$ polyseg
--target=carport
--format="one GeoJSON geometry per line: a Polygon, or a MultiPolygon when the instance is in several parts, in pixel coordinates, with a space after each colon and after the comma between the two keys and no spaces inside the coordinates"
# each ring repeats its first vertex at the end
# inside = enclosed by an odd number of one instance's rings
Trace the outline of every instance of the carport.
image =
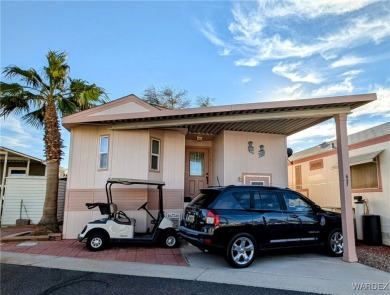
{"type": "MultiPolygon", "coordinates": [[[[347,128],[347,117],[353,110],[376,99],[376,94],[364,94],[360,95],[345,96],[311,99],[234,105],[209,107],[205,108],[176,110],[165,110],[146,113],[140,117],[138,113],[133,118],[127,114],[126,117],[115,116],[110,123],[114,124],[112,128],[117,130],[124,129],[130,130],[154,128],[175,128],[185,130],[187,139],[196,139],[198,135],[213,137],[223,130],[239,131],[263,133],[280,134],[288,136],[333,118],[336,124],[337,149],[338,159],[342,222],[344,241],[344,261],[351,262],[357,262],[355,242],[350,180],[350,171],[348,151],[347,128]]],[[[100,121],[97,115],[93,120],[100,121]]]]}
{"type": "Polygon", "coordinates": [[[86,125],[104,126],[110,130],[136,130],[165,129],[178,131],[184,135],[186,140],[196,140],[200,138],[204,140],[211,140],[223,131],[249,132],[289,136],[333,118],[336,124],[337,149],[343,233],[344,237],[344,260],[350,262],[357,262],[355,243],[352,204],[347,132],[347,117],[353,110],[372,101],[376,100],[376,94],[368,94],[322,98],[243,104],[172,110],[150,105],[133,95],[128,96],[98,107],[65,117],[62,122],[65,128],[69,130],[81,124],[86,125]]]}

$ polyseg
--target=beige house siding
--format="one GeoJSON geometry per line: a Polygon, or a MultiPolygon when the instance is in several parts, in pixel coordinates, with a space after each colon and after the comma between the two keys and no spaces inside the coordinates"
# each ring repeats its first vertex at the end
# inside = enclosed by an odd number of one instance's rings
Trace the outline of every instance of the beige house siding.
{"type": "Polygon", "coordinates": [[[222,133],[214,138],[213,143],[213,147],[212,154],[213,160],[212,164],[213,170],[213,176],[211,179],[210,184],[215,186],[221,184],[219,185],[224,185],[225,183],[225,168],[224,170],[225,164],[225,144],[224,137],[225,139],[224,133],[222,133]],[[218,182],[219,179],[219,184],[218,182]]]}
{"type": "Polygon", "coordinates": [[[163,177],[164,178],[160,179],[166,183],[166,189],[173,189],[182,191],[181,200],[179,201],[183,202],[184,195],[184,177],[185,155],[185,135],[175,131],[164,131],[164,141],[162,158],[164,162],[163,165],[163,177]]]}
{"type": "Polygon", "coordinates": [[[237,184],[238,178],[243,176],[243,174],[254,173],[261,175],[263,174],[272,176],[270,185],[285,187],[287,184],[287,173],[286,169],[287,157],[286,136],[282,135],[264,134],[244,132],[224,131],[224,161],[225,165],[224,169],[225,173],[224,185],[237,184]],[[248,151],[248,142],[253,141],[254,152],[253,154],[248,151]],[[259,157],[260,144],[264,146],[265,154],[263,157],[259,157]]]}
{"type": "MultiPolygon", "coordinates": [[[[318,159],[323,159],[323,169],[310,170],[309,162],[313,161],[313,157],[298,160],[293,165],[289,165],[288,169],[289,177],[289,187],[295,190],[295,177],[294,173],[296,165],[301,165],[302,169],[302,192],[315,202],[322,207],[332,209],[338,211],[340,207],[340,203],[339,182],[337,164],[337,154],[335,152],[314,156],[318,159]]],[[[352,196],[351,201],[355,207],[353,196],[361,196],[368,201],[369,213],[381,216],[382,240],[384,244],[390,245],[390,183],[386,180],[390,179],[390,141],[359,144],[354,147],[350,147],[349,156],[352,157],[376,151],[382,151],[379,155],[379,163],[381,183],[380,187],[376,192],[369,189],[357,190],[352,190],[352,196]]]]}
{"type": "MultiPolygon", "coordinates": [[[[90,210],[86,208],[85,203],[92,202],[106,202],[105,185],[108,178],[128,178],[162,180],[166,182],[164,198],[165,212],[175,212],[183,207],[184,175],[185,135],[177,131],[151,130],[138,130],[134,131],[128,130],[113,131],[109,127],[79,126],[72,129],[72,138],[70,152],[69,173],[64,216],[64,238],[75,238],[87,222],[102,217],[98,209],[90,210]],[[150,138],[158,138],[161,142],[160,169],[157,173],[149,170],[150,144],[150,138]],[[99,156],[99,137],[105,135],[109,136],[108,163],[108,169],[98,170],[99,156]]],[[[131,216],[137,219],[136,230],[140,232],[145,231],[150,221],[144,212],[136,210],[145,202],[150,201],[148,208],[155,213],[158,205],[154,200],[155,193],[147,188],[134,186],[133,188],[124,187],[113,190],[114,202],[118,205],[118,209],[124,211],[131,216]]]]}

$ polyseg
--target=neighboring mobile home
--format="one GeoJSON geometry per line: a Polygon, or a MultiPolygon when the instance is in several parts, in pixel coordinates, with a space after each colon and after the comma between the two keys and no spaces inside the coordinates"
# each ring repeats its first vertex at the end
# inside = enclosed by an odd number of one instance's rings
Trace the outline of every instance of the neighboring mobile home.
{"type": "MultiPolygon", "coordinates": [[[[368,201],[369,214],[380,215],[381,220],[382,240],[384,244],[390,245],[390,182],[388,181],[390,178],[390,122],[348,136],[349,152],[349,158],[351,173],[351,180],[352,196],[361,196],[368,201]]],[[[338,172],[337,149],[336,141],[330,141],[294,154],[289,158],[290,162],[288,170],[289,180],[289,187],[302,193],[321,206],[327,208],[337,211],[340,211],[339,175],[338,172]]]]}
{"type": "MultiPolygon", "coordinates": [[[[270,185],[286,187],[288,183],[287,166],[287,136],[325,121],[334,118],[337,126],[338,136],[343,147],[346,140],[346,117],[352,110],[376,99],[376,94],[361,95],[313,99],[207,107],[190,109],[168,110],[153,106],[132,95],[111,102],[101,106],[62,118],[63,126],[71,132],[71,140],[68,178],[63,233],[64,238],[75,238],[85,224],[92,219],[101,217],[99,210],[88,210],[84,203],[91,202],[105,202],[105,182],[110,177],[160,180],[165,182],[164,209],[166,213],[182,214],[185,199],[194,197],[200,189],[212,185],[228,185],[240,183],[258,185],[270,185]]],[[[145,213],[136,209],[148,200],[148,209],[157,210],[157,198],[155,190],[139,188],[134,189],[118,188],[114,192],[114,197],[119,209],[137,218],[136,231],[144,231],[150,223],[145,213]]],[[[342,187],[344,192],[341,196],[348,195],[348,188],[342,187]]],[[[340,149],[340,158],[344,160],[344,149],[340,149]]],[[[342,161],[342,169],[347,166],[342,161]]]]}
{"type": "MultiPolygon", "coordinates": [[[[18,219],[28,220],[32,224],[37,224],[42,216],[46,185],[46,165],[43,160],[4,147],[0,147],[0,174],[2,178],[1,183],[1,208],[0,221],[2,226],[7,225],[15,225],[18,219]]],[[[59,221],[63,221],[63,214],[66,180],[62,179],[59,184],[58,209],[57,216],[59,221]]]]}

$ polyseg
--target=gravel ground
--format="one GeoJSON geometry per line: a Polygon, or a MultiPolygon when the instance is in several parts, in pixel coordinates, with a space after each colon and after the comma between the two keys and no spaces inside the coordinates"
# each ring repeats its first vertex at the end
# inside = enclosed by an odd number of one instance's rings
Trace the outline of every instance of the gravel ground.
{"type": "Polygon", "coordinates": [[[379,269],[383,271],[390,272],[390,246],[371,246],[360,244],[358,244],[356,248],[359,262],[368,266],[373,267],[379,269]]]}

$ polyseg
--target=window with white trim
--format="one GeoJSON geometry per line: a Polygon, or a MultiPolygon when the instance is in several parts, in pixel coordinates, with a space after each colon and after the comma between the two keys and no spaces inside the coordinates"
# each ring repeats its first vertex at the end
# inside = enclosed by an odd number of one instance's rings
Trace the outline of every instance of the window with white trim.
{"type": "Polygon", "coordinates": [[[106,136],[100,136],[100,140],[99,157],[99,169],[104,170],[104,169],[108,169],[108,156],[109,140],[109,136],[105,135],[106,136]]]}
{"type": "Polygon", "coordinates": [[[151,147],[150,152],[151,150],[150,165],[150,170],[153,171],[159,171],[160,161],[160,147],[161,143],[159,139],[152,138],[151,141],[151,147]]]}
{"type": "Polygon", "coordinates": [[[8,176],[27,176],[27,168],[21,167],[9,167],[8,172],[8,176]]]}

